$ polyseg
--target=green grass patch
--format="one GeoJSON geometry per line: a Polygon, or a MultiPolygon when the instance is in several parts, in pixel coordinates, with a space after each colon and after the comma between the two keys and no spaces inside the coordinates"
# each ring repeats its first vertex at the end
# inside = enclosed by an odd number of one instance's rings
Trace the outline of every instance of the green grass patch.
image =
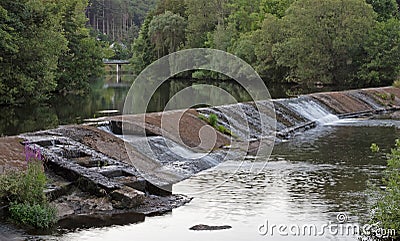
{"type": "Polygon", "coordinates": [[[55,208],[50,205],[44,193],[47,181],[44,171],[42,162],[39,160],[32,159],[34,160],[28,160],[26,171],[18,172],[10,172],[0,176],[0,199],[4,202],[9,205],[9,210],[11,219],[18,224],[29,225],[36,228],[48,228],[57,222],[57,213],[55,208]]]}
{"type": "Polygon", "coordinates": [[[205,115],[199,114],[198,118],[206,122],[220,132],[227,135],[234,137],[236,137],[237,136],[233,134],[231,130],[222,125],[218,125],[218,116],[214,114],[210,114],[207,118],[205,115]]]}

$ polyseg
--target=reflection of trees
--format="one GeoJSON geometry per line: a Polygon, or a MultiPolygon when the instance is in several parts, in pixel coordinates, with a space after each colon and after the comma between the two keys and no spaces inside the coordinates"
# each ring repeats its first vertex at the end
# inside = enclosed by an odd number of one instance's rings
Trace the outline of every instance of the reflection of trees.
{"type": "MultiPolygon", "coordinates": [[[[381,172],[386,162],[384,156],[379,157],[370,154],[370,147],[371,143],[377,143],[385,149],[390,149],[394,139],[398,136],[398,131],[393,131],[393,128],[375,127],[338,127],[326,132],[322,129],[316,129],[303,134],[286,143],[282,143],[274,147],[275,155],[283,157],[291,163],[284,178],[288,188],[292,202],[295,208],[301,203],[305,202],[313,205],[320,206],[325,203],[335,210],[327,210],[332,212],[363,211],[367,211],[369,198],[366,192],[368,189],[368,183],[380,183],[381,172]],[[325,134],[320,135],[321,132],[325,134]]],[[[361,213],[362,216],[368,213],[361,213]]]]}
{"type": "MultiPolygon", "coordinates": [[[[22,106],[18,108],[3,108],[0,114],[0,130],[2,134],[13,134],[55,127],[59,124],[65,124],[80,123],[87,118],[99,117],[98,110],[118,110],[122,113],[126,96],[129,89],[129,83],[132,83],[135,77],[131,75],[122,75],[122,82],[114,87],[108,87],[116,83],[115,76],[109,75],[91,83],[91,90],[87,95],[83,96],[70,95],[64,96],[54,96],[50,102],[50,106],[43,105],[29,106],[22,106]],[[107,88],[105,84],[109,84],[107,88]]],[[[193,85],[203,84],[212,85],[223,89],[229,93],[239,102],[251,101],[251,99],[243,87],[233,80],[222,81],[220,80],[198,80],[194,81],[190,79],[172,79],[163,83],[153,95],[147,109],[147,112],[162,111],[170,98],[182,90],[193,85]]],[[[226,96],[221,95],[212,91],[204,93],[200,87],[197,89],[198,99],[210,98],[221,103],[227,103],[226,96]]],[[[286,92],[291,86],[277,85],[270,86],[267,84],[272,97],[286,97],[286,92]]],[[[141,88],[145,94],[152,91],[146,82],[141,88]]],[[[139,105],[145,106],[142,94],[134,100],[142,103],[136,103],[139,105]]],[[[147,80],[152,83],[152,79],[147,80]]]]}
{"type": "Polygon", "coordinates": [[[40,105],[30,106],[32,105],[28,105],[15,108],[2,108],[2,111],[0,113],[0,135],[14,135],[20,133],[29,132],[35,130],[40,130],[53,128],[58,126],[58,118],[55,113],[54,109],[48,106],[40,105]]]}
{"type": "Polygon", "coordinates": [[[60,124],[80,123],[84,120],[82,119],[98,117],[97,111],[102,110],[118,109],[122,113],[123,106],[128,89],[127,87],[107,88],[103,87],[107,78],[102,79],[92,84],[90,93],[85,96],[79,96],[69,95],[62,99],[58,98],[53,101],[55,109],[60,120],[60,124]]]}

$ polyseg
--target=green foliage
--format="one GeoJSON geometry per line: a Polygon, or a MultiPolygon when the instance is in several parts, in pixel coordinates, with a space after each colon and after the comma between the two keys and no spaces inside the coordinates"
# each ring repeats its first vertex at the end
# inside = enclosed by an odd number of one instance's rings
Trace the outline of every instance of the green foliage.
{"type": "Polygon", "coordinates": [[[197,117],[200,119],[206,122],[220,132],[224,134],[229,135],[235,137],[235,136],[232,132],[232,131],[228,129],[224,126],[220,125],[218,125],[218,118],[216,114],[211,114],[207,117],[201,114],[197,117]]]}
{"type": "Polygon", "coordinates": [[[13,42],[14,47],[6,46],[7,50],[3,55],[0,61],[0,94],[0,104],[12,104],[20,102],[25,102],[32,99],[46,99],[49,93],[55,89],[57,84],[55,77],[55,73],[57,69],[58,57],[62,51],[66,50],[66,41],[62,35],[60,23],[61,15],[58,11],[56,1],[28,0],[10,1],[12,0],[3,0],[0,4],[2,8],[1,12],[5,12],[9,18],[7,24],[7,35],[5,40],[9,40],[13,42]]]}
{"type": "Polygon", "coordinates": [[[390,94],[386,93],[375,93],[375,95],[383,100],[388,100],[392,99],[390,94]]]}
{"type": "Polygon", "coordinates": [[[277,47],[280,43],[284,41],[284,34],[281,30],[283,27],[283,22],[275,16],[271,14],[266,14],[260,30],[255,32],[253,42],[256,42],[255,46],[254,51],[256,58],[255,64],[255,68],[259,74],[263,76],[265,80],[275,82],[279,82],[284,81],[288,73],[288,68],[283,65],[280,65],[276,62],[279,56],[275,55],[277,47]]]}
{"type": "Polygon", "coordinates": [[[376,143],[372,143],[370,148],[372,152],[377,153],[375,152],[379,152],[380,148],[379,147],[376,143]]]}
{"type": "Polygon", "coordinates": [[[228,51],[233,42],[236,38],[237,32],[233,27],[233,25],[230,25],[226,27],[222,25],[217,25],[215,30],[213,32],[209,32],[207,38],[208,41],[205,43],[208,47],[225,51],[228,51]]]}
{"type": "Polygon", "coordinates": [[[157,5],[155,12],[156,15],[166,13],[164,12],[169,11],[173,13],[181,16],[187,19],[186,10],[186,2],[182,0],[160,0],[157,5]]]}
{"type": "Polygon", "coordinates": [[[364,42],[368,35],[368,30],[374,26],[374,21],[375,15],[371,7],[362,0],[326,0],[322,1],[308,0],[298,0],[291,5],[282,19],[286,36],[284,41],[277,44],[275,52],[279,64],[290,68],[290,78],[297,82],[320,82],[332,84],[342,84],[352,79],[356,73],[358,66],[357,56],[361,53],[360,43],[364,42]]]}
{"type": "Polygon", "coordinates": [[[174,52],[182,45],[185,38],[184,32],[186,25],[186,20],[178,14],[174,14],[170,11],[166,11],[165,13],[158,15],[153,18],[149,24],[148,34],[152,42],[155,46],[158,54],[158,58],[168,54],[174,52]]]}
{"type": "Polygon", "coordinates": [[[285,14],[286,10],[289,8],[292,3],[296,1],[297,0],[261,0],[261,9],[262,13],[267,14],[271,14],[279,18],[282,18],[285,14]]]}
{"type": "Polygon", "coordinates": [[[393,83],[393,87],[400,88],[400,80],[395,80],[393,83]]]}
{"type": "Polygon", "coordinates": [[[231,136],[235,136],[232,132],[232,131],[228,129],[224,126],[220,125],[218,125],[217,130],[224,134],[231,136]]]}
{"type": "Polygon", "coordinates": [[[121,43],[116,42],[112,44],[111,47],[110,47],[113,52],[113,57],[112,55],[111,59],[121,60],[124,60],[129,59],[131,54],[129,50],[125,45],[121,43]]]}
{"type": "Polygon", "coordinates": [[[208,122],[211,126],[216,127],[217,127],[218,118],[216,114],[210,114],[208,118],[208,122]]]}
{"type": "Polygon", "coordinates": [[[71,92],[69,91],[79,92],[87,87],[89,78],[101,72],[103,52],[98,41],[89,36],[89,30],[85,28],[86,19],[84,11],[87,5],[86,0],[57,1],[53,0],[19,0],[15,1],[3,0],[0,4],[0,35],[1,39],[0,44],[0,98],[0,105],[24,103],[34,100],[45,100],[55,91],[71,92]]]}
{"type": "Polygon", "coordinates": [[[199,114],[198,117],[200,119],[208,123],[208,118],[204,115],[203,114],[199,114]]]}
{"type": "Polygon", "coordinates": [[[396,2],[396,0],[366,0],[366,2],[372,5],[374,10],[374,11],[378,13],[378,20],[381,21],[386,21],[397,16],[398,16],[398,6],[396,2]]]}
{"type": "Polygon", "coordinates": [[[186,15],[188,16],[186,32],[186,37],[187,41],[186,46],[191,48],[206,47],[207,36],[209,32],[213,31],[218,23],[221,22],[224,15],[225,10],[223,4],[222,6],[223,1],[211,0],[185,0],[187,8],[186,11],[186,15]]]}
{"type": "Polygon", "coordinates": [[[114,42],[121,42],[129,47],[133,40],[133,36],[137,35],[138,31],[137,27],[140,27],[149,11],[155,7],[157,0],[90,0],[86,11],[88,19],[88,25],[98,33],[98,37],[108,41],[110,44],[114,42]]]}
{"type": "Polygon", "coordinates": [[[133,42],[132,47],[132,58],[129,60],[132,64],[135,74],[139,74],[142,70],[150,64],[157,59],[157,53],[149,35],[149,25],[152,20],[153,16],[151,13],[146,18],[142,26],[137,39],[133,42]]]}
{"type": "MultiPolygon", "coordinates": [[[[387,170],[385,174],[384,183],[386,185],[386,189],[380,193],[379,198],[376,205],[373,213],[373,217],[371,221],[374,223],[378,223],[379,226],[385,230],[392,229],[396,230],[397,237],[399,237],[400,229],[400,171],[400,140],[396,140],[396,147],[392,149],[390,154],[388,155],[388,159],[387,170]]],[[[396,237],[389,237],[395,239],[396,237]]]]}
{"type": "Polygon", "coordinates": [[[260,14],[260,8],[262,9],[263,4],[262,1],[258,0],[249,1],[245,0],[232,0],[228,1],[227,8],[228,13],[229,11],[229,15],[227,18],[228,25],[234,26],[238,33],[243,33],[255,30],[259,28],[260,21],[265,13],[261,12],[260,14]]]}
{"type": "MultiPolygon", "coordinates": [[[[238,56],[253,66],[266,82],[293,82],[311,84],[318,82],[336,85],[371,86],[391,84],[399,75],[400,57],[399,23],[396,2],[392,0],[320,0],[256,0],[252,1],[240,0],[187,0],[179,2],[178,0],[160,0],[155,11],[150,14],[142,27],[138,38],[134,41],[132,62],[138,73],[158,58],[178,49],[207,47],[227,51],[238,56]],[[170,37],[163,32],[164,26],[171,26],[171,21],[161,21],[168,12],[182,16],[187,23],[184,31],[177,34],[180,44],[171,44],[170,37]]],[[[204,71],[195,71],[192,77],[201,78],[220,78],[222,76],[204,71]]]]}
{"type": "Polygon", "coordinates": [[[44,228],[48,227],[56,222],[56,212],[55,208],[50,206],[44,192],[47,180],[43,168],[41,161],[32,159],[28,162],[28,166],[26,172],[13,172],[0,176],[0,199],[2,199],[10,204],[9,211],[13,220],[21,224],[27,224],[35,227],[44,228]]]}
{"type": "Polygon", "coordinates": [[[39,204],[43,204],[47,202],[46,196],[44,195],[44,191],[47,180],[43,170],[43,166],[40,161],[29,162],[26,172],[14,172],[4,175],[0,176],[0,197],[7,199],[10,202],[24,203],[39,204]]]}
{"type": "Polygon", "coordinates": [[[99,42],[90,36],[89,31],[85,26],[86,20],[84,13],[84,11],[87,5],[87,0],[64,0],[59,2],[63,12],[62,27],[64,30],[64,36],[68,43],[68,49],[60,56],[59,60],[57,82],[58,80],[57,91],[65,93],[70,92],[81,93],[81,91],[87,91],[89,87],[89,80],[91,77],[95,77],[102,73],[103,66],[102,61],[103,56],[102,47],[99,42]]]}
{"type": "Polygon", "coordinates": [[[57,219],[56,218],[56,211],[55,207],[51,206],[48,204],[37,204],[21,203],[11,202],[9,209],[11,216],[11,218],[20,224],[33,226],[39,228],[47,228],[51,226],[56,223],[57,219]]]}
{"type": "Polygon", "coordinates": [[[400,39],[400,21],[397,19],[390,19],[385,22],[379,22],[370,32],[367,40],[364,46],[365,55],[364,62],[358,74],[364,84],[372,86],[377,85],[389,85],[400,75],[400,45],[399,47],[400,39]]]}

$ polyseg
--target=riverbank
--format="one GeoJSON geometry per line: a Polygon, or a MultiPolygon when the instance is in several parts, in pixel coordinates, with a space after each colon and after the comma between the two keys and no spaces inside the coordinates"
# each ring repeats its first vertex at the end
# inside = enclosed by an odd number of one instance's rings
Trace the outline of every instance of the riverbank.
{"type": "MultiPolygon", "coordinates": [[[[17,137],[0,138],[1,165],[3,173],[13,170],[23,171],[26,166],[23,143],[28,142],[31,147],[40,149],[43,156],[46,175],[49,181],[46,192],[48,198],[58,211],[57,229],[68,229],[106,226],[119,224],[120,225],[144,221],[146,216],[160,215],[184,204],[190,201],[189,197],[172,193],[157,187],[145,180],[130,163],[123,141],[115,136],[94,127],[80,126],[69,126],[52,130],[23,134],[17,137]]],[[[39,231],[25,227],[26,235],[35,235],[39,231]]],[[[46,230],[38,233],[50,234],[55,230],[46,230]]],[[[7,214],[6,207],[3,207],[2,217],[7,214]]]]}

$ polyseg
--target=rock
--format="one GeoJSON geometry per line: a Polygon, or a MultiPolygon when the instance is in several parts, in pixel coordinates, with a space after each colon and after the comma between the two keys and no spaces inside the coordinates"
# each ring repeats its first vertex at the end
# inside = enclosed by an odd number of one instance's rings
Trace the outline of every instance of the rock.
{"type": "Polygon", "coordinates": [[[71,215],[75,213],[73,208],[71,208],[68,204],[62,203],[58,203],[54,205],[56,206],[58,218],[60,218],[71,215]]]}
{"type": "Polygon", "coordinates": [[[196,225],[190,228],[190,230],[201,231],[206,231],[221,230],[229,229],[233,228],[229,225],[216,226],[212,226],[201,224],[197,225],[196,225]]]}
{"type": "Polygon", "coordinates": [[[128,209],[136,207],[143,203],[143,202],[145,198],[145,194],[142,192],[126,186],[125,186],[120,189],[115,190],[111,192],[111,196],[114,202],[113,206],[120,209],[128,209]]]}
{"type": "Polygon", "coordinates": [[[25,170],[27,165],[26,164],[24,150],[24,146],[25,145],[21,144],[22,139],[17,137],[3,137],[1,138],[0,139],[0,174],[1,174],[7,171],[18,170],[25,170]]]}

